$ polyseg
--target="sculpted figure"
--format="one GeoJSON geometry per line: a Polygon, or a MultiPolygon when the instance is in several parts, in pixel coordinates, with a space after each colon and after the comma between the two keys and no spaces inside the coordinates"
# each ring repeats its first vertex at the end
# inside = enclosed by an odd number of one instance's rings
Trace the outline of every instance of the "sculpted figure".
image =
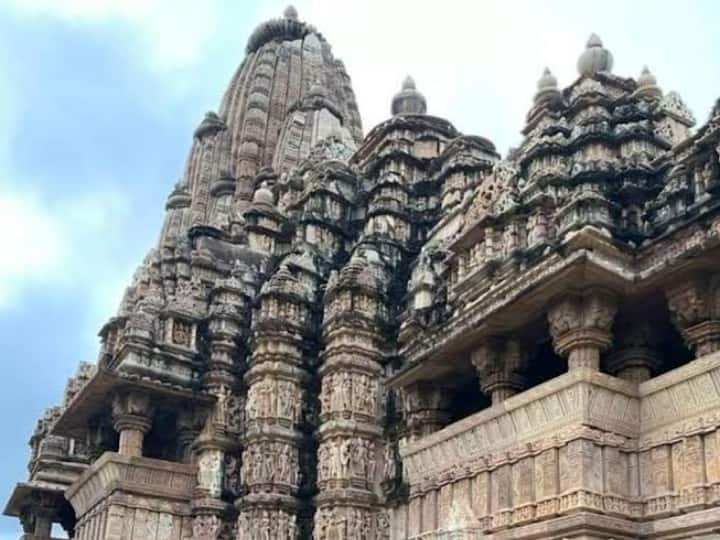
{"type": "Polygon", "coordinates": [[[250,535],[248,515],[243,511],[238,518],[237,537],[236,535],[237,540],[251,540],[250,535]]]}
{"type": "Polygon", "coordinates": [[[367,478],[370,483],[374,482],[376,476],[377,458],[374,445],[371,441],[365,441],[366,447],[367,478]]]}
{"type": "Polygon", "coordinates": [[[348,478],[351,471],[353,449],[354,451],[352,441],[348,440],[345,440],[340,443],[339,461],[340,459],[340,473],[343,478],[348,478]]]}
{"type": "Polygon", "coordinates": [[[287,538],[288,528],[288,518],[287,514],[283,511],[279,511],[276,518],[277,526],[277,531],[276,538],[285,540],[287,538]]]}
{"type": "Polygon", "coordinates": [[[334,373],[330,379],[330,396],[332,407],[333,412],[337,412],[343,410],[343,389],[338,387],[343,382],[338,381],[338,377],[334,373]]]}
{"type": "Polygon", "coordinates": [[[342,411],[349,411],[352,409],[351,398],[351,388],[352,382],[350,374],[345,371],[342,375],[342,379],[340,391],[342,400],[341,407],[342,411]]]}
{"type": "Polygon", "coordinates": [[[331,458],[330,463],[331,464],[329,474],[330,472],[330,477],[335,478],[340,475],[341,467],[341,460],[340,449],[335,441],[333,442],[330,448],[330,454],[331,458]]]}
{"type": "Polygon", "coordinates": [[[259,529],[259,540],[272,540],[270,532],[270,520],[267,511],[263,511],[262,516],[258,525],[259,529]]]}
{"type": "Polygon", "coordinates": [[[329,458],[329,448],[324,444],[319,447],[318,453],[318,459],[319,465],[318,476],[318,480],[323,481],[329,478],[330,459],[329,458]]]}
{"type": "Polygon", "coordinates": [[[321,409],[322,413],[327,414],[331,409],[331,377],[326,377],[325,381],[323,382],[320,394],[321,409]]]}
{"type": "Polygon", "coordinates": [[[365,475],[366,462],[365,441],[361,440],[355,444],[351,445],[351,449],[352,457],[350,474],[355,477],[363,478],[365,475]]]}
{"type": "Polygon", "coordinates": [[[288,525],[288,529],[287,540],[296,540],[298,535],[296,520],[296,517],[293,513],[289,518],[288,525]]]}
{"type": "Polygon", "coordinates": [[[347,533],[347,529],[346,518],[341,515],[337,515],[334,520],[335,532],[337,540],[349,540],[347,533]]]}
{"type": "Polygon", "coordinates": [[[395,452],[392,443],[385,444],[384,455],[384,460],[383,475],[384,479],[388,480],[395,479],[397,472],[397,466],[395,456],[395,452]]]}
{"type": "Polygon", "coordinates": [[[280,482],[284,482],[288,481],[289,471],[289,457],[290,449],[286,446],[281,449],[278,455],[278,479],[280,482]]]}
{"type": "Polygon", "coordinates": [[[291,486],[298,486],[298,476],[299,464],[298,451],[294,448],[289,448],[289,472],[288,476],[289,482],[291,486]]]}

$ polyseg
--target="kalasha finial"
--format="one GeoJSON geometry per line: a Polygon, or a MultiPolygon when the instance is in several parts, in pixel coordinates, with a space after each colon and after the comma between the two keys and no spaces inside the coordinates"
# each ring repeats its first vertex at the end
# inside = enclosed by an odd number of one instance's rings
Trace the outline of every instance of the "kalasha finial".
{"type": "Polygon", "coordinates": [[[403,82],[401,91],[394,96],[392,102],[391,109],[392,115],[405,114],[425,114],[427,109],[425,97],[417,90],[414,79],[408,75],[403,82]]]}
{"type": "Polygon", "coordinates": [[[288,5],[284,11],[283,14],[286,19],[294,20],[298,20],[298,12],[296,8],[292,5],[288,5]]]}
{"type": "Polygon", "coordinates": [[[558,89],[558,82],[556,77],[552,73],[548,67],[545,67],[541,76],[538,82],[538,92],[551,89],[558,89]]]}
{"type": "Polygon", "coordinates": [[[658,98],[662,97],[662,91],[658,85],[656,77],[652,73],[647,66],[644,66],[637,80],[637,88],[634,94],[639,97],[652,98],[658,98]]]}
{"type": "Polygon", "coordinates": [[[579,58],[577,67],[580,75],[587,75],[591,76],[599,72],[610,72],[613,64],[613,57],[609,50],[604,47],[601,39],[597,34],[592,33],[589,38],[585,49],[579,58]]]}
{"type": "Polygon", "coordinates": [[[601,38],[595,33],[591,33],[591,34],[586,45],[586,48],[598,47],[602,47],[603,46],[601,38]]]}
{"type": "Polygon", "coordinates": [[[403,82],[402,86],[402,90],[415,90],[416,88],[415,82],[413,78],[409,75],[407,75],[403,82]]]}
{"type": "Polygon", "coordinates": [[[537,84],[537,91],[534,99],[536,103],[551,101],[553,101],[561,96],[558,86],[557,78],[551,72],[547,66],[543,72],[537,84]]]}

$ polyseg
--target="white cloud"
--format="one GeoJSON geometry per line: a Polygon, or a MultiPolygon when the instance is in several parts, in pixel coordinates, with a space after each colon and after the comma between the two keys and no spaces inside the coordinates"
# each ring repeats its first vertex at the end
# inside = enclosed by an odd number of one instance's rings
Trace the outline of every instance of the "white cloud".
{"type": "Polygon", "coordinates": [[[195,0],[8,0],[11,8],[20,15],[32,17],[55,17],[78,23],[91,24],[107,22],[119,22],[128,24],[140,31],[140,54],[152,63],[154,68],[171,69],[188,65],[197,61],[222,18],[221,2],[199,2],[195,0]]]}
{"type": "Polygon", "coordinates": [[[42,204],[34,197],[24,194],[0,192],[0,230],[4,231],[4,248],[0,252],[0,308],[10,306],[23,284],[53,279],[55,274],[59,272],[68,256],[67,240],[61,231],[62,227],[55,216],[49,215],[44,209],[42,204]]]}
{"type": "Polygon", "coordinates": [[[0,188],[0,228],[3,232],[4,249],[0,251],[0,309],[11,309],[18,306],[19,301],[28,290],[39,288],[51,289],[82,286],[99,312],[110,313],[120,296],[115,283],[118,274],[125,274],[112,266],[112,252],[118,225],[127,218],[128,204],[123,194],[116,192],[94,192],[71,200],[53,201],[29,189],[0,188]]]}

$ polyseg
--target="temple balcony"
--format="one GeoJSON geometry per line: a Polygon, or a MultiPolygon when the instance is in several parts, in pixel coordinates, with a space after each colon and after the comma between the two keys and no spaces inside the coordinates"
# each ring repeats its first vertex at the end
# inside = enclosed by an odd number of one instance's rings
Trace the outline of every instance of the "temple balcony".
{"type": "Polygon", "coordinates": [[[720,526],[720,386],[720,352],[712,353],[645,382],[626,381],[584,366],[572,370],[427,435],[404,442],[400,451],[410,493],[408,503],[394,510],[394,539],[444,538],[476,539],[492,532],[492,538],[564,538],[571,531],[585,530],[588,538],[669,538],[683,530],[690,536],[706,534],[720,526]]]}
{"type": "Polygon", "coordinates": [[[106,452],[86,470],[84,474],[64,493],[78,516],[75,532],[76,540],[136,538],[178,540],[192,536],[190,501],[195,483],[196,473],[192,465],[110,452],[106,452]]]}

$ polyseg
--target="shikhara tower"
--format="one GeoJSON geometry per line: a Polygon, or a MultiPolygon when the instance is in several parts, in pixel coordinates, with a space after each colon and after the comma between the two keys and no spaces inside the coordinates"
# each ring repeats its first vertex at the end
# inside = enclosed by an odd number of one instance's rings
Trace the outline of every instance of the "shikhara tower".
{"type": "Polygon", "coordinates": [[[350,79],[321,34],[288,7],[283,17],[260,25],[249,39],[246,55],[216,113],[208,113],[195,132],[185,171],[169,196],[160,241],[140,266],[116,315],[101,329],[102,348],[96,365],[84,364],[69,382],[62,405],[48,409],[31,438],[30,479],[16,486],[5,512],[20,517],[27,539],[47,538],[55,521],[80,540],[258,540],[711,538],[720,521],[720,103],[704,125],[693,131],[694,119],[676,93],[664,93],[647,68],[634,80],[612,74],[612,55],[594,35],[578,61],[579,78],[562,91],[548,69],[543,72],[523,132],[525,140],[502,161],[489,139],[461,134],[449,122],[426,114],[426,100],[409,77],[391,103],[392,116],[364,137],[350,79]]]}

